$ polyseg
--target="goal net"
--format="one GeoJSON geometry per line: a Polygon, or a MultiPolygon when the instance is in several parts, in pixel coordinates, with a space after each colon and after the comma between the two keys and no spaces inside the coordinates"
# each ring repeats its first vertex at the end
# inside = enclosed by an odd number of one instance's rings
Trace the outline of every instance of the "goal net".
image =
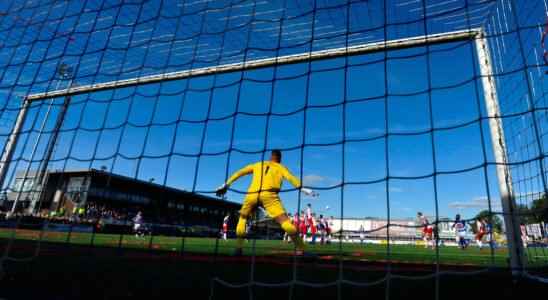
{"type": "Polygon", "coordinates": [[[132,1],[110,0],[66,1],[11,0],[0,3],[0,266],[2,279],[20,266],[54,253],[77,255],[74,249],[116,249],[130,253],[141,250],[198,261],[206,258],[209,294],[213,300],[232,293],[251,297],[270,293],[299,298],[306,288],[322,291],[338,299],[365,292],[398,298],[417,281],[428,285],[427,296],[438,299],[451,295],[450,281],[457,277],[505,269],[517,277],[547,283],[548,233],[547,167],[548,125],[546,92],[548,11],[546,1],[484,0],[390,0],[292,1],[230,0],[132,1]],[[273,149],[282,152],[282,164],[319,197],[309,197],[287,182],[278,193],[284,208],[307,244],[305,254],[314,256],[314,262],[296,255],[295,246],[268,212],[258,207],[250,218],[242,257],[232,256],[240,207],[248,194],[249,176],[233,183],[222,199],[215,192],[235,172],[252,163],[269,160],[273,149]],[[218,270],[215,263],[234,267],[233,272],[218,270]]]}

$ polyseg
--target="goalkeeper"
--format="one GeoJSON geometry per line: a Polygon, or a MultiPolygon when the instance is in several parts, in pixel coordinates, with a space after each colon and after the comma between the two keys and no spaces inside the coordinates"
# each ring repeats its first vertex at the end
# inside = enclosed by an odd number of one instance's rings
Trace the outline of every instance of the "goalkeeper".
{"type": "Polygon", "coordinates": [[[227,191],[230,185],[239,178],[245,175],[253,174],[253,177],[240,211],[240,216],[236,227],[237,243],[236,254],[241,255],[243,241],[246,231],[246,224],[248,219],[258,206],[262,204],[268,215],[281,225],[282,229],[291,237],[295,244],[297,249],[297,254],[303,254],[304,244],[302,240],[299,236],[296,228],[289,219],[278,195],[281,188],[283,179],[289,181],[295,188],[299,189],[308,196],[317,196],[318,194],[307,188],[303,188],[299,179],[292,175],[285,166],[281,164],[282,155],[280,150],[272,150],[270,161],[261,161],[247,166],[234,173],[227,182],[217,189],[216,194],[220,196],[224,195],[227,191]]]}

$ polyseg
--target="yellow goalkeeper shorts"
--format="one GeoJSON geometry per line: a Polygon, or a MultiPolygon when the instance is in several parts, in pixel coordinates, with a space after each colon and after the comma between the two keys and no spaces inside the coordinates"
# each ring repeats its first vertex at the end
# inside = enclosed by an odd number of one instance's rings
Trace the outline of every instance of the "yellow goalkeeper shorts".
{"type": "Polygon", "coordinates": [[[245,197],[240,213],[241,216],[246,218],[250,216],[255,210],[261,204],[271,218],[275,218],[286,213],[286,212],[277,193],[261,193],[260,195],[256,194],[249,194],[245,197]]]}

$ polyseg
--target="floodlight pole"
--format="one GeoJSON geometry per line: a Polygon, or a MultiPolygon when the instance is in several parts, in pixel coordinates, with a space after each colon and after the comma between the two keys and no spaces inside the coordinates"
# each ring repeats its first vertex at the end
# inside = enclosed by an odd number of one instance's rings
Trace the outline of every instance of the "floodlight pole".
{"type": "MultiPolygon", "coordinates": [[[[41,186],[43,183],[48,164],[50,160],[54,150],[60,130],[63,124],[65,117],[67,111],[71,101],[71,96],[65,96],[61,107],[59,112],[52,132],[52,136],[49,141],[42,161],[38,171],[37,182],[41,186]]],[[[68,87],[72,86],[74,80],[70,80],[68,87]]]]}
{"type": "MultiPolygon", "coordinates": [[[[43,158],[39,164],[35,177],[32,190],[37,196],[34,196],[31,201],[30,213],[34,213],[37,209],[36,204],[40,201],[44,187],[44,180],[48,165],[54,150],[60,130],[64,121],[66,113],[70,104],[71,100],[71,96],[65,96],[61,107],[56,119],[54,127],[52,131],[52,136],[49,138],[43,158]],[[36,194],[36,190],[40,191],[36,194]]],[[[64,78],[68,77],[72,77],[72,71],[63,69],[60,75],[64,78]]],[[[73,84],[73,79],[70,79],[68,85],[69,89],[73,84]]]]}
{"type": "Polygon", "coordinates": [[[21,132],[26,119],[26,118],[31,102],[28,98],[25,98],[18,113],[18,115],[13,129],[7,141],[5,146],[4,151],[0,160],[0,189],[3,188],[4,183],[9,167],[11,161],[21,132]]]}
{"type": "Polygon", "coordinates": [[[512,179],[508,164],[507,153],[501,115],[493,72],[492,64],[487,39],[481,30],[475,39],[476,49],[478,57],[481,77],[491,136],[491,141],[494,153],[498,183],[501,200],[510,260],[510,266],[514,275],[519,276],[523,270],[525,261],[523,254],[524,253],[520,233],[520,223],[517,216],[515,200],[513,194],[512,179]]]}
{"type": "Polygon", "coordinates": [[[48,165],[51,158],[56,145],[60,130],[65,118],[66,113],[71,100],[71,96],[66,96],[61,107],[57,117],[55,123],[54,127],[52,131],[52,135],[49,139],[46,148],[44,156],[39,164],[33,184],[32,190],[34,194],[31,200],[32,201],[29,210],[32,213],[36,212],[40,207],[35,206],[41,201],[42,193],[44,189],[45,179],[48,165]]]}

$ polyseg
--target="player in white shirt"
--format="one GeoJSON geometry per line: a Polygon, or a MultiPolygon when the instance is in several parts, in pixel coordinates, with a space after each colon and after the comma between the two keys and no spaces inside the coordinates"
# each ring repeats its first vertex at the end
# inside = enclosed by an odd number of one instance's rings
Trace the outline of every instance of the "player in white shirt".
{"type": "Polygon", "coordinates": [[[466,229],[466,223],[463,219],[462,221],[461,218],[460,214],[456,214],[455,221],[452,227],[455,231],[456,237],[456,241],[459,247],[464,250],[467,246],[466,239],[465,241],[466,229]]]}
{"type": "Polygon", "coordinates": [[[327,221],[320,213],[319,220],[319,224],[320,240],[320,244],[324,244],[326,240],[327,223],[327,221]]]}
{"type": "Polygon", "coordinates": [[[326,228],[326,243],[329,244],[331,243],[332,234],[333,226],[333,215],[326,220],[327,227],[326,228]]]}
{"type": "Polygon", "coordinates": [[[141,211],[138,211],[137,215],[132,220],[134,224],[133,229],[134,232],[136,237],[144,236],[144,232],[143,228],[144,224],[144,220],[141,211]]]}
{"type": "Polygon", "coordinates": [[[311,205],[312,204],[308,203],[306,209],[305,208],[305,213],[306,219],[311,219],[312,217],[312,210],[311,205]]]}

